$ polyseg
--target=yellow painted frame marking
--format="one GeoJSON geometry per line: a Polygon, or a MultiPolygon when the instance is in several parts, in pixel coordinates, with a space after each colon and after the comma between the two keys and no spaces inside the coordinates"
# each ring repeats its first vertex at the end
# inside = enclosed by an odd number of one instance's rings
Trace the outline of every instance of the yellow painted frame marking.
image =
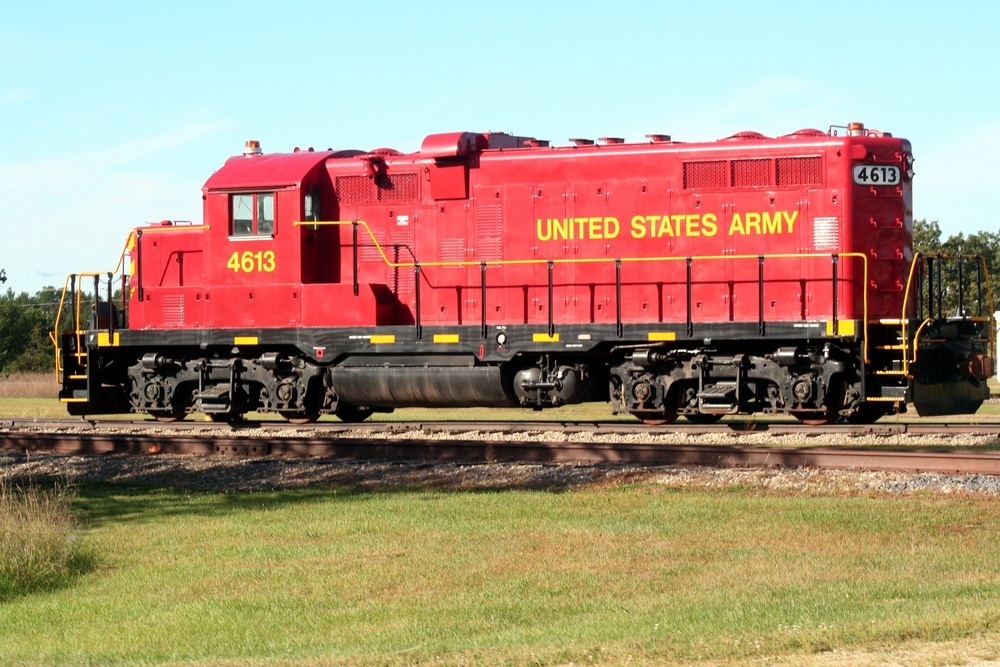
{"type": "Polygon", "coordinates": [[[533,342],[553,342],[558,343],[560,340],[560,333],[555,333],[550,336],[549,334],[545,333],[533,333],[533,342]]]}
{"type": "Polygon", "coordinates": [[[120,334],[116,330],[110,337],[107,331],[102,331],[97,333],[97,343],[98,347],[116,347],[120,346],[120,334]]]}
{"type": "Polygon", "coordinates": [[[393,334],[378,334],[369,336],[369,344],[394,344],[396,341],[396,336],[393,334]]]}
{"type": "Polygon", "coordinates": [[[648,341],[655,342],[676,341],[676,332],[648,332],[648,341]]]}
{"type": "Polygon", "coordinates": [[[256,336],[235,336],[234,339],[234,345],[259,345],[259,338],[256,336]]]}
{"type": "Polygon", "coordinates": [[[459,334],[435,334],[433,338],[433,343],[456,343],[460,342],[459,334]]]}
{"type": "Polygon", "coordinates": [[[826,323],[826,335],[831,336],[835,335],[844,336],[856,336],[856,324],[854,320],[838,320],[836,335],[833,329],[833,321],[829,319],[826,323]]]}

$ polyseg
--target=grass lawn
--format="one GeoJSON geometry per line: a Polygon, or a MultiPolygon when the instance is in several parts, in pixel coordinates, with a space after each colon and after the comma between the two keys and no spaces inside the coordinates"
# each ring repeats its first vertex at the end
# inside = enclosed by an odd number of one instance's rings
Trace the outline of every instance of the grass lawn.
{"type": "MultiPolygon", "coordinates": [[[[649,481],[562,491],[485,491],[313,489],[262,493],[208,493],[110,486],[77,488],[74,503],[81,568],[55,586],[0,601],[0,665],[156,665],[166,667],[320,667],[328,665],[653,665],[709,662],[718,665],[964,664],[1000,658],[1000,502],[989,497],[800,495],[739,487],[720,490],[666,488],[649,481]]],[[[603,419],[610,406],[599,403],[547,411],[398,411],[387,419],[506,418],[603,419]]],[[[63,406],[46,394],[29,398],[0,394],[0,417],[64,416],[63,406]]],[[[997,405],[988,402],[976,419],[996,417],[997,405]]]]}
{"type": "MultiPolygon", "coordinates": [[[[796,664],[820,664],[830,651],[865,651],[917,641],[989,642],[1000,622],[1000,503],[987,498],[790,496],[749,489],[676,490],[647,482],[562,491],[402,491],[302,490],[267,493],[203,493],[111,487],[78,489],[75,504],[89,569],[57,589],[0,603],[0,665],[250,665],[655,664],[709,660],[725,664],[782,658],[796,664]]],[[[1000,659],[1000,651],[983,648],[975,657],[1000,659]]]]}

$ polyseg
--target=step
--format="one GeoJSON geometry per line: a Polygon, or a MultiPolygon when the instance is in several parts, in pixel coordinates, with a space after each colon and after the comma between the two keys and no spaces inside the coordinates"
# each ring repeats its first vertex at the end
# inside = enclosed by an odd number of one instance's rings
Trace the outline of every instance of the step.
{"type": "Polygon", "coordinates": [[[200,411],[207,413],[215,413],[228,412],[230,408],[230,387],[227,385],[215,385],[198,392],[195,397],[197,406],[200,411]]]}
{"type": "Polygon", "coordinates": [[[737,393],[738,385],[736,382],[723,382],[716,383],[707,388],[700,390],[697,395],[698,399],[725,398],[733,396],[737,393]]]}
{"type": "Polygon", "coordinates": [[[219,398],[228,397],[230,390],[229,385],[215,385],[203,390],[199,391],[197,397],[202,399],[207,398],[219,398]]]}
{"type": "Polygon", "coordinates": [[[868,396],[867,400],[900,401],[905,399],[907,387],[905,386],[889,386],[881,388],[881,395],[877,396],[868,396]]]}

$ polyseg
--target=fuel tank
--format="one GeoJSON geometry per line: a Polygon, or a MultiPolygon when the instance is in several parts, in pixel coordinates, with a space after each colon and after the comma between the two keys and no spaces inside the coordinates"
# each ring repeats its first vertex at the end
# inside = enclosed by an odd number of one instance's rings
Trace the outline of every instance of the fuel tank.
{"type": "Polygon", "coordinates": [[[488,407],[503,407],[517,405],[517,401],[505,391],[501,370],[497,367],[475,366],[346,366],[332,369],[332,385],[339,399],[351,404],[375,407],[462,407],[472,405],[488,407]]]}

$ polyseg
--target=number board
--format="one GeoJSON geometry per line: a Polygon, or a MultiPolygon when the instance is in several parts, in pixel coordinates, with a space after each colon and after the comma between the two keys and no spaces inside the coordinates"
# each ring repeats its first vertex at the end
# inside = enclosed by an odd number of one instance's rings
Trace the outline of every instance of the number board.
{"type": "Polygon", "coordinates": [[[880,185],[891,186],[899,184],[901,171],[898,166],[886,165],[856,164],[853,169],[853,179],[855,183],[862,185],[872,185],[876,186],[880,185]]]}

